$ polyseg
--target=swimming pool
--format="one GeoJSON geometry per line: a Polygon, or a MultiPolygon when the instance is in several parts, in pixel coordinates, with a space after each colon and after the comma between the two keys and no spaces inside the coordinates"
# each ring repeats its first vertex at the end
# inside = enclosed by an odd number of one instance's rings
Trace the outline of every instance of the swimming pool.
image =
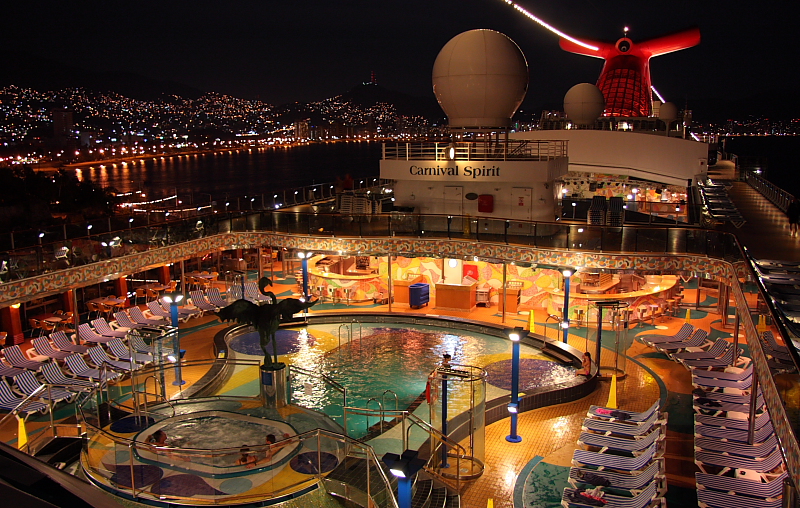
{"type": "MultiPolygon", "coordinates": [[[[280,330],[277,337],[279,354],[286,363],[328,377],[348,389],[347,405],[354,407],[377,409],[382,404],[385,409],[395,409],[395,393],[399,410],[413,407],[424,398],[428,376],[440,364],[444,352],[452,355],[452,364],[471,365],[498,373],[489,377],[487,400],[510,393],[506,377],[510,376],[511,343],[506,339],[476,332],[422,325],[371,323],[310,325],[306,328],[280,330]]],[[[323,412],[342,425],[343,412],[341,395],[317,379],[300,375],[291,381],[291,403],[323,412]]],[[[575,377],[573,367],[560,365],[535,348],[522,344],[521,356],[525,362],[538,362],[547,368],[530,368],[523,373],[520,389],[546,384],[571,382],[575,377]]],[[[229,348],[239,357],[261,356],[256,332],[233,336],[228,342],[229,348]]],[[[352,436],[360,435],[367,427],[366,421],[356,422],[348,420],[348,431],[352,436]]],[[[459,394],[455,384],[452,399],[455,409],[459,394]]]]}

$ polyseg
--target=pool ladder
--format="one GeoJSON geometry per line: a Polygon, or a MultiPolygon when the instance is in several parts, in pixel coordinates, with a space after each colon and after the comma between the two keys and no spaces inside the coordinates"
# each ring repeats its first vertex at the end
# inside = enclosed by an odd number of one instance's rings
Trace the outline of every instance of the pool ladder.
{"type": "Polygon", "coordinates": [[[338,346],[341,347],[342,343],[342,329],[344,326],[347,336],[347,342],[353,341],[353,331],[354,325],[358,324],[359,340],[360,342],[363,334],[363,329],[361,323],[355,319],[350,323],[344,323],[339,326],[338,331],[338,337],[339,341],[338,346]]]}
{"type": "MultiPolygon", "coordinates": [[[[380,433],[383,434],[383,427],[385,419],[385,398],[388,393],[394,397],[395,405],[394,412],[399,411],[399,398],[395,391],[387,389],[381,394],[380,400],[376,397],[372,397],[366,401],[365,410],[369,411],[369,406],[370,402],[375,401],[378,405],[378,415],[380,427],[380,433]]],[[[366,415],[367,425],[367,431],[370,428],[369,421],[370,416],[366,415]]]]}

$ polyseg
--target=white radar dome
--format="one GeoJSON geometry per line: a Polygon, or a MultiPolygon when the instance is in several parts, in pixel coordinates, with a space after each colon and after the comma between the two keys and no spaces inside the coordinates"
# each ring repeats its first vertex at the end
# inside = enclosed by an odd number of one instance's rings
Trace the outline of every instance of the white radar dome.
{"type": "Polygon", "coordinates": [[[448,42],[439,53],[434,64],[432,76],[434,94],[448,118],[450,127],[506,127],[510,125],[510,120],[525,97],[528,84],[528,70],[525,58],[519,47],[504,34],[489,29],[476,29],[459,34],[448,42]]]}
{"type": "Polygon", "coordinates": [[[675,121],[678,117],[678,112],[677,107],[674,103],[666,102],[660,106],[659,115],[659,119],[665,122],[670,122],[675,121]]]}
{"type": "Polygon", "coordinates": [[[580,83],[569,89],[564,98],[564,111],[569,119],[575,124],[584,126],[593,124],[603,113],[605,106],[605,102],[602,93],[597,86],[589,83],[580,83]]]}

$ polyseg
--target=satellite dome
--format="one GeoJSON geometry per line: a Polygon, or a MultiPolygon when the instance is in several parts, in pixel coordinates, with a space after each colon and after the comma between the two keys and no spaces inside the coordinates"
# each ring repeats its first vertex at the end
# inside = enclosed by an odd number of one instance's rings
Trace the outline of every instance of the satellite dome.
{"type": "Polygon", "coordinates": [[[459,34],[450,40],[439,53],[434,64],[432,76],[434,94],[448,118],[451,127],[506,127],[510,125],[510,120],[525,96],[528,84],[528,72],[526,60],[520,48],[504,34],[489,29],[476,29],[459,34]]]}
{"type": "Polygon", "coordinates": [[[598,87],[589,83],[581,83],[572,87],[566,94],[564,98],[564,110],[568,118],[575,124],[584,126],[593,124],[603,112],[605,107],[605,103],[603,95],[598,87]]]}
{"type": "Polygon", "coordinates": [[[670,122],[675,121],[678,117],[678,112],[677,107],[674,103],[666,102],[661,105],[659,111],[659,119],[665,122],[670,122]]]}

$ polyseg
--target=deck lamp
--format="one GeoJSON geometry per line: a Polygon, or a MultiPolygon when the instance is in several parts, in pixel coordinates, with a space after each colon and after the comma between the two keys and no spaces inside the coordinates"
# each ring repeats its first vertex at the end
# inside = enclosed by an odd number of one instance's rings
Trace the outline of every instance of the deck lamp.
{"type": "Polygon", "coordinates": [[[185,352],[180,349],[180,341],[178,325],[178,305],[183,299],[183,294],[178,292],[171,292],[163,295],[161,299],[170,305],[170,310],[172,325],[175,328],[174,333],[173,350],[180,355],[176,360],[175,365],[175,381],[171,384],[178,386],[185,384],[185,380],[182,379],[181,365],[180,360],[185,352]]]}
{"type": "Polygon", "coordinates": [[[392,474],[398,479],[398,504],[399,508],[411,508],[412,504],[412,489],[414,476],[424,465],[426,460],[418,458],[418,451],[412,450],[405,450],[401,456],[393,453],[384,453],[382,460],[392,474]]]}
{"type": "Polygon", "coordinates": [[[517,430],[519,403],[519,380],[520,358],[520,340],[523,335],[525,330],[521,327],[509,328],[504,331],[512,343],[512,361],[511,384],[511,399],[508,408],[510,416],[510,433],[506,438],[507,442],[518,443],[523,439],[518,435],[517,430]]]}
{"type": "Polygon", "coordinates": [[[561,272],[564,278],[564,304],[563,308],[562,321],[561,325],[563,329],[563,342],[568,343],[569,317],[569,303],[570,285],[571,277],[573,273],[571,269],[565,269],[561,272]]]}
{"type": "Polygon", "coordinates": [[[311,252],[298,252],[297,255],[301,260],[302,267],[303,287],[303,294],[306,299],[310,298],[309,297],[308,280],[308,259],[315,255],[311,252]]]}

